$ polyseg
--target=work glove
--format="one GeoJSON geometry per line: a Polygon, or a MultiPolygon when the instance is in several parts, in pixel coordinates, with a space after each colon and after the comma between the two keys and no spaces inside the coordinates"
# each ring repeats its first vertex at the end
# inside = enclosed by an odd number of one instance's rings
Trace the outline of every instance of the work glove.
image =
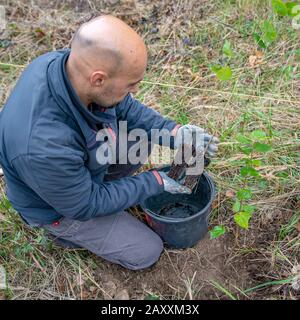
{"type": "Polygon", "coordinates": [[[180,184],[173,179],[169,178],[166,173],[162,171],[158,171],[163,181],[164,186],[164,190],[167,192],[174,194],[182,193],[183,194],[191,194],[192,191],[187,187],[180,184]]]}
{"type": "Polygon", "coordinates": [[[195,146],[196,150],[206,150],[205,155],[209,155],[208,156],[213,158],[218,150],[219,139],[207,133],[206,133],[204,129],[194,125],[184,125],[179,128],[176,134],[174,141],[174,146],[176,150],[182,143],[195,146]]]}

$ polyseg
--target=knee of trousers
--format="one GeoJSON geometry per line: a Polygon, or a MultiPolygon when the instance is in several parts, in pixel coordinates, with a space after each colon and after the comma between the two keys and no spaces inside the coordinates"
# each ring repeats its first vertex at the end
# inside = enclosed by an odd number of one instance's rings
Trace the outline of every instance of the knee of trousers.
{"type": "Polygon", "coordinates": [[[156,233],[152,232],[151,237],[147,237],[147,241],[138,244],[123,256],[126,258],[122,261],[120,261],[121,265],[129,269],[134,270],[138,270],[147,268],[151,266],[156,262],[157,262],[162,252],[163,248],[163,243],[160,237],[156,233]]]}

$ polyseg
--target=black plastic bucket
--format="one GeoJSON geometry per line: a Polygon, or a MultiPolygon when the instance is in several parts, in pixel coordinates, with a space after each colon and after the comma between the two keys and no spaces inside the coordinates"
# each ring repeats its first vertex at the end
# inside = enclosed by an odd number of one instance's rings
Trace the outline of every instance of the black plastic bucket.
{"type": "MultiPolygon", "coordinates": [[[[208,219],[211,209],[211,205],[215,195],[215,189],[213,181],[205,171],[198,180],[198,184],[190,195],[182,194],[173,194],[165,192],[157,196],[150,197],[140,204],[145,214],[145,219],[148,224],[163,240],[168,247],[177,249],[191,247],[204,237],[208,230],[208,219]],[[171,204],[174,207],[170,208],[171,204]]],[[[165,167],[158,170],[167,172],[170,167],[165,167]]]]}

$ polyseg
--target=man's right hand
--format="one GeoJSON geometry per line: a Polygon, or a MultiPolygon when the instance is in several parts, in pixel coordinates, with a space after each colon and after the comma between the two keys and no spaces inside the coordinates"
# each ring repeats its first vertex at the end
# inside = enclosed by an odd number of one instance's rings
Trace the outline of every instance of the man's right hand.
{"type": "Polygon", "coordinates": [[[205,149],[207,157],[214,157],[218,151],[218,147],[219,139],[207,133],[204,129],[197,126],[188,124],[180,127],[177,132],[175,137],[174,144],[176,150],[180,145],[185,144],[191,145],[192,144],[195,146],[196,150],[201,149],[205,149]]]}
{"type": "Polygon", "coordinates": [[[173,179],[169,178],[166,173],[162,171],[158,171],[163,181],[164,185],[164,190],[167,192],[174,194],[181,194],[179,193],[186,194],[191,194],[192,192],[189,188],[180,184],[173,179]]]}

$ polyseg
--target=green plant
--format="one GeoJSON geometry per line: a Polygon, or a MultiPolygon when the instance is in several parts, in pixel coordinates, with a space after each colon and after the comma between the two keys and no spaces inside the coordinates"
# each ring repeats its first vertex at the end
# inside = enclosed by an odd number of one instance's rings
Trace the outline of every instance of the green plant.
{"type": "MultiPolygon", "coordinates": [[[[260,31],[252,33],[254,39],[258,46],[262,49],[267,49],[277,38],[277,32],[273,22],[269,20],[264,20],[259,26],[260,31]]],[[[296,17],[299,12],[298,7],[295,7],[300,4],[296,2],[284,2],[281,0],[272,0],[271,3],[272,9],[275,15],[282,17],[287,16],[292,18],[296,17]]]]}
{"type": "Polygon", "coordinates": [[[225,65],[224,66],[220,65],[213,65],[209,68],[216,74],[217,79],[221,81],[226,81],[231,79],[232,77],[232,71],[230,67],[228,66],[229,62],[233,55],[233,52],[231,47],[231,43],[227,40],[225,40],[225,42],[222,48],[223,57],[225,61],[225,65]]]}
{"type": "Polygon", "coordinates": [[[274,25],[271,21],[265,20],[260,26],[260,32],[258,33],[253,33],[253,37],[257,44],[260,48],[265,49],[269,46],[275,41],[277,37],[277,33],[274,25]]]}
{"type": "Polygon", "coordinates": [[[272,7],[274,12],[281,16],[286,16],[288,13],[287,7],[285,3],[283,1],[279,0],[272,0],[272,7]]]}
{"type": "Polygon", "coordinates": [[[248,203],[252,198],[252,192],[250,184],[253,184],[253,182],[260,180],[260,175],[256,168],[260,166],[262,163],[260,159],[254,159],[254,156],[258,153],[265,153],[271,150],[272,148],[268,142],[269,138],[264,131],[256,130],[247,135],[239,135],[235,138],[239,144],[238,148],[244,155],[242,162],[242,166],[239,173],[242,183],[242,187],[236,191],[236,198],[234,203],[232,209],[234,213],[234,220],[241,228],[248,229],[250,219],[252,215],[256,208],[248,203]]]}
{"type": "Polygon", "coordinates": [[[293,11],[293,8],[299,4],[300,3],[294,2],[284,2],[281,0],[272,0],[272,8],[275,14],[279,15],[280,16],[288,16],[293,17],[297,15],[297,13],[293,11]]]}
{"type": "MultiPolygon", "coordinates": [[[[263,130],[255,130],[248,134],[240,135],[242,134],[237,135],[236,139],[238,143],[238,149],[245,155],[241,160],[241,165],[239,175],[241,183],[241,187],[236,190],[234,201],[232,206],[232,210],[234,214],[234,222],[240,227],[244,229],[248,229],[250,220],[255,210],[255,206],[249,204],[252,198],[253,194],[252,188],[256,183],[259,187],[263,181],[260,174],[256,168],[262,165],[262,160],[254,158],[257,154],[262,154],[270,151],[272,148],[269,142],[270,139],[263,130]]],[[[225,233],[225,227],[217,225],[210,232],[210,238],[214,239],[225,233]]]]}
{"type": "Polygon", "coordinates": [[[223,67],[219,65],[215,65],[211,67],[211,70],[215,73],[218,80],[222,81],[226,81],[232,78],[232,72],[230,67],[226,66],[223,67]]]}
{"type": "Polygon", "coordinates": [[[210,239],[214,239],[224,234],[226,231],[224,226],[216,226],[209,232],[210,234],[210,239]]]}

